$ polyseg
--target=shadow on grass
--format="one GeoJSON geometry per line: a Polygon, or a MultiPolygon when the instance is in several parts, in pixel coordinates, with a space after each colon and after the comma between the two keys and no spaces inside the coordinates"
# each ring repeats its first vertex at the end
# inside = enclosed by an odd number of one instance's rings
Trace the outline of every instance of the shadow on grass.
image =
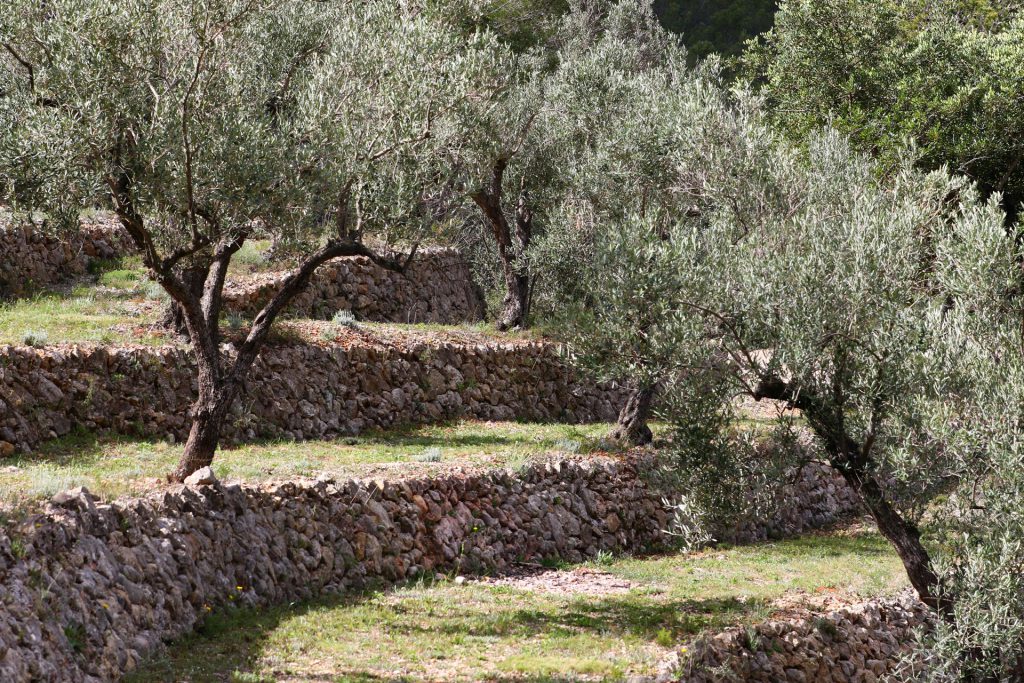
{"type": "MultiPolygon", "coordinates": [[[[531,640],[539,638],[588,634],[598,636],[631,635],[666,647],[704,630],[762,616],[766,608],[763,603],[731,599],[685,600],[658,602],[634,594],[574,601],[559,609],[550,611],[520,609],[507,613],[482,614],[471,609],[468,613],[427,623],[411,618],[401,625],[389,623],[390,636],[426,637],[458,643],[466,636],[531,640]]],[[[343,667],[329,673],[275,671],[260,675],[260,660],[269,637],[284,620],[305,616],[317,610],[353,607],[382,594],[378,591],[355,595],[320,599],[295,607],[273,608],[261,611],[246,609],[211,615],[194,633],[176,642],[169,651],[148,661],[141,670],[123,679],[128,683],[187,681],[198,683],[229,681],[236,683],[262,683],[283,678],[307,681],[426,681],[422,676],[397,677],[343,667]]],[[[485,675],[481,671],[481,681],[524,681],[560,683],[575,678],[548,674],[485,675]]],[[[426,581],[411,585],[429,588],[426,581]]]]}

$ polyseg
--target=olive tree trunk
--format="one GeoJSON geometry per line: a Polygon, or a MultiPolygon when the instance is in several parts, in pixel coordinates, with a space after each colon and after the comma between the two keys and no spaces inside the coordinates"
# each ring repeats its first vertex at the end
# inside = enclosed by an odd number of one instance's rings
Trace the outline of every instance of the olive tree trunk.
{"type": "Polygon", "coordinates": [[[648,425],[653,401],[657,389],[656,385],[640,385],[632,390],[626,402],[620,411],[615,428],[609,435],[610,439],[622,445],[631,447],[650,444],[653,440],[653,434],[648,425]]]}
{"type": "Polygon", "coordinates": [[[531,277],[521,260],[531,241],[533,229],[532,216],[529,206],[527,193],[521,189],[515,209],[513,222],[511,226],[503,206],[503,180],[509,159],[501,158],[494,165],[489,185],[473,194],[472,198],[481,210],[495,240],[502,268],[506,291],[500,311],[496,320],[496,328],[503,331],[527,326],[531,297],[531,277]]]}
{"type": "Polygon", "coordinates": [[[843,408],[813,395],[805,389],[792,386],[776,377],[760,381],[752,397],[758,400],[765,398],[786,401],[802,411],[811,428],[822,442],[831,465],[857,494],[873,518],[880,532],[892,545],[900,558],[910,582],[923,602],[934,610],[944,619],[953,619],[953,606],[949,598],[938,594],[939,580],[932,566],[930,555],[922,543],[920,531],[916,525],[903,517],[890,500],[876,474],[877,468],[873,453],[873,437],[869,436],[864,443],[859,443],[850,436],[845,426],[843,408]]]}
{"type": "Polygon", "coordinates": [[[115,209],[122,224],[143,256],[143,261],[154,278],[170,295],[183,322],[196,360],[198,395],[191,412],[192,421],[184,452],[176,469],[167,476],[172,481],[180,481],[196,470],[211,464],[220,439],[222,427],[233,402],[245,383],[274,322],[282,311],[308,284],[315,270],[328,261],[343,256],[365,256],[382,267],[403,273],[416,255],[416,247],[402,262],[381,256],[358,241],[347,228],[343,194],[337,235],[324,246],[307,255],[298,268],[289,275],[275,294],[257,315],[233,358],[226,357],[221,351],[219,321],[223,300],[222,296],[230,262],[249,236],[248,229],[223,230],[216,226],[215,234],[226,235],[214,244],[195,232],[192,243],[163,258],[159,253],[154,237],[133,205],[130,176],[122,175],[108,180],[115,209]]]}

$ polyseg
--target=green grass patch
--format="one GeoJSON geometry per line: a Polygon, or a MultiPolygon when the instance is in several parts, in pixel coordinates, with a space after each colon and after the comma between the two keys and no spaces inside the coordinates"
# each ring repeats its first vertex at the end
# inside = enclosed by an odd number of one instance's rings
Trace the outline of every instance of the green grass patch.
{"type": "Polygon", "coordinates": [[[131,297],[117,293],[101,293],[91,289],[79,288],[68,294],[43,294],[27,299],[17,300],[0,305],[0,343],[24,345],[28,337],[34,335],[51,343],[69,342],[110,344],[121,341],[130,341],[138,343],[163,343],[159,339],[144,334],[125,339],[127,329],[142,328],[153,323],[156,316],[143,308],[129,305],[131,297]]]}
{"type": "MultiPolygon", "coordinates": [[[[330,474],[338,477],[417,473],[432,474],[453,466],[520,467],[554,452],[592,452],[610,428],[609,424],[577,425],[465,421],[443,425],[415,426],[326,441],[292,442],[263,442],[219,449],[213,467],[220,479],[250,481],[330,474]]],[[[82,484],[104,498],[140,493],[162,486],[165,475],[173,469],[184,448],[179,444],[121,437],[100,437],[87,433],[81,433],[47,443],[31,455],[5,459],[0,468],[0,500],[10,506],[50,496],[59,491],[82,484]]]]}
{"type": "Polygon", "coordinates": [[[700,633],[761,621],[780,611],[778,600],[787,595],[786,604],[835,592],[852,599],[894,592],[906,584],[900,563],[884,540],[873,532],[829,536],[817,535],[778,543],[645,558],[605,558],[591,565],[635,584],[627,593],[588,595],[538,591],[479,583],[419,582],[389,591],[317,601],[303,606],[262,611],[241,610],[212,616],[198,633],[182,640],[126,680],[133,681],[343,681],[618,680],[635,675],[650,675],[671,649],[700,633]]]}

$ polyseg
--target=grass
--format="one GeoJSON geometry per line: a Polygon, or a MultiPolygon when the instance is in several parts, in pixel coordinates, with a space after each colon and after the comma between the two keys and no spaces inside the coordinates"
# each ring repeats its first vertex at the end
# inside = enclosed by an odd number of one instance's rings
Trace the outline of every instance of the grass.
{"type": "MultiPolygon", "coordinates": [[[[439,468],[461,466],[494,467],[518,467],[552,452],[592,451],[611,427],[607,425],[569,425],[462,421],[454,424],[410,427],[327,441],[257,443],[219,450],[214,463],[215,473],[223,480],[258,481],[327,473],[339,477],[414,473],[435,474],[439,468]]],[[[46,444],[31,455],[5,459],[0,467],[0,502],[17,505],[53,495],[60,490],[83,485],[104,498],[141,493],[161,486],[165,474],[172,470],[182,452],[182,446],[160,441],[98,436],[82,433],[46,444]]]]}
{"type": "Polygon", "coordinates": [[[173,645],[166,654],[148,662],[128,681],[377,681],[476,680],[557,681],[589,679],[617,680],[636,675],[650,675],[672,648],[702,632],[761,621],[779,611],[776,601],[788,595],[787,603],[837,593],[851,599],[892,592],[906,585],[900,563],[885,541],[874,532],[839,535],[817,535],[778,543],[645,558],[604,558],[590,565],[636,584],[626,593],[586,595],[535,591],[476,582],[422,581],[392,590],[261,611],[243,610],[210,616],[199,632],[173,645]]]}
{"type": "Polygon", "coordinates": [[[146,333],[146,327],[156,321],[156,313],[140,305],[144,299],[121,290],[110,292],[101,292],[91,288],[77,288],[66,294],[50,293],[0,304],[0,344],[24,345],[29,334],[43,337],[51,343],[64,342],[87,342],[108,344],[128,340],[137,343],[165,343],[162,338],[146,333]]]}

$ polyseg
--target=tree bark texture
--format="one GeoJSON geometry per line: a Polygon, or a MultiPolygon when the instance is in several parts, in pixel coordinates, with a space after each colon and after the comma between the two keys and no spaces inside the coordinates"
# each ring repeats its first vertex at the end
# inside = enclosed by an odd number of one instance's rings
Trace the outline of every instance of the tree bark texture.
{"type": "Polygon", "coordinates": [[[950,600],[938,594],[938,578],[933,569],[929,554],[921,541],[921,534],[916,525],[905,519],[891,503],[877,477],[871,452],[872,444],[870,440],[862,444],[851,438],[845,429],[842,409],[776,378],[771,378],[760,383],[753,394],[755,399],[767,398],[786,401],[801,410],[815,434],[822,440],[831,465],[860,497],[875,521],[880,532],[893,546],[901,560],[910,581],[922,601],[937,612],[944,619],[952,619],[953,614],[950,600]]]}
{"type": "Polygon", "coordinates": [[[524,190],[520,192],[514,212],[514,220],[511,226],[503,205],[503,179],[508,163],[508,159],[499,159],[492,170],[492,177],[489,185],[473,194],[472,198],[481,210],[496,242],[501,263],[506,290],[501,309],[496,321],[497,330],[506,330],[525,327],[529,313],[531,283],[529,274],[518,260],[529,246],[532,237],[533,227],[528,195],[524,190]]]}
{"type": "Polygon", "coordinates": [[[653,435],[648,425],[652,404],[656,391],[656,387],[652,385],[641,385],[634,389],[630,394],[625,404],[619,412],[617,423],[608,438],[622,445],[631,447],[650,444],[653,440],[653,435]]]}

